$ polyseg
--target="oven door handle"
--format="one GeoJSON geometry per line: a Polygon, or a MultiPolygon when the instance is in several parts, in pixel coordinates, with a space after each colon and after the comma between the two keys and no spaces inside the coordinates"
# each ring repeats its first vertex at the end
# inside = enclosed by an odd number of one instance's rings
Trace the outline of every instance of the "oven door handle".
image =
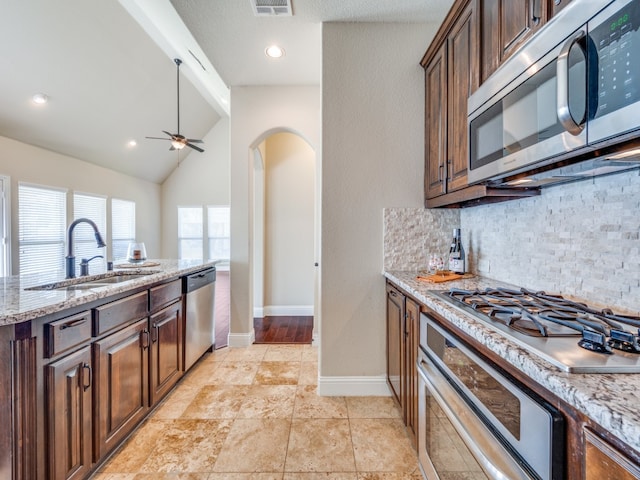
{"type": "MultiPolygon", "coordinates": [[[[470,408],[445,377],[426,356],[419,355],[417,364],[420,380],[445,413],[447,418],[488,476],[495,480],[529,480],[533,478],[527,473],[470,408]]],[[[420,395],[425,395],[424,388],[420,388],[420,395]]],[[[419,421],[425,422],[426,418],[419,421]]]]}

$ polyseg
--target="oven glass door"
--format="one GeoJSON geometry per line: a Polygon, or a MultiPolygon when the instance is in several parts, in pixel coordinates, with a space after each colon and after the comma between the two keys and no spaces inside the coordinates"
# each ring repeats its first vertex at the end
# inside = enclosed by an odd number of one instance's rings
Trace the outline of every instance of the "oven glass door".
{"type": "MultiPolygon", "coordinates": [[[[425,471],[452,467],[451,458],[440,461],[444,452],[449,451],[461,456],[464,461],[456,460],[453,464],[462,465],[471,472],[480,468],[488,479],[529,479],[554,480],[563,478],[563,419],[557,409],[512,378],[498,371],[496,366],[482,359],[451,332],[446,330],[423,312],[420,323],[420,347],[418,355],[418,368],[420,376],[419,446],[427,467],[425,471]],[[468,461],[467,449],[478,465],[468,461]],[[441,447],[452,443],[456,448],[441,447]],[[456,431],[462,442],[454,438],[456,431]]],[[[448,478],[436,476],[432,478],[448,478]]]]}

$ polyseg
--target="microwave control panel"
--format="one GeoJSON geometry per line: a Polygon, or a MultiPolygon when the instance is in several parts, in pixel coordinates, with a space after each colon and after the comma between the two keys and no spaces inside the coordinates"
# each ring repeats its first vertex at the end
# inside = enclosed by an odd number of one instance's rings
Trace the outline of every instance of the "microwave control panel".
{"type": "Polygon", "coordinates": [[[596,64],[589,67],[598,69],[597,108],[595,114],[591,113],[590,118],[598,118],[640,100],[640,58],[637,52],[640,47],[640,2],[632,1],[606,20],[589,30],[589,36],[597,51],[596,64]]]}

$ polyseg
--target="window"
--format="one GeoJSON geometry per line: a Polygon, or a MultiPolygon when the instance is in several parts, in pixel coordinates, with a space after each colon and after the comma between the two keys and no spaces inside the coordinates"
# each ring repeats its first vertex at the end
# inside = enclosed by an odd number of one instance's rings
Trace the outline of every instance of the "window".
{"type": "Polygon", "coordinates": [[[203,211],[202,207],[178,207],[178,259],[203,259],[203,211]]]}
{"type": "Polygon", "coordinates": [[[117,199],[112,199],[112,257],[114,261],[123,260],[127,260],[127,249],[129,243],[135,241],[135,202],[117,199]]]}
{"type": "Polygon", "coordinates": [[[20,275],[41,272],[64,271],[66,220],[66,190],[24,184],[20,183],[18,192],[19,254],[19,271],[20,275]]]}
{"type": "MultiPolygon", "coordinates": [[[[106,257],[107,253],[105,248],[98,248],[94,232],[90,225],[81,222],[75,229],[74,234],[74,248],[76,260],[76,275],[80,275],[80,265],[81,259],[89,259],[95,256],[99,255],[104,258],[91,261],[91,265],[103,265],[103,271],[106,264],[106,257]]],[[[107,235],[106,220],[106,198],[88,194],[74,193],[74,220],[81,218],[86,218],[95,222],[103,238],[106,242],[107,235]]]]}
{"type": "Polygon", "coordinates": [[[208,260],[230,260],[230,206],[209,206],[207,210],[208,260]]]}

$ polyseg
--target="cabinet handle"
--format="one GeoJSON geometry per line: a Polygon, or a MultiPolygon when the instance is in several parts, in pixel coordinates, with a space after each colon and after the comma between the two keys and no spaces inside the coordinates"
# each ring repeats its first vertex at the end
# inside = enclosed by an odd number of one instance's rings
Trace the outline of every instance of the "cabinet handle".
{"type": "Polygon", "coordinates": [[[533,0],[532,5],[532,13],[531,17],[534,24],[538,24],[540,22],[541,18],[541,0],[533,0]]]}
{"type": "Polygon", "coordinates": [[[442,173],[444,168],[444,165],[440,164],[438,168],[438,182],[442,182],[443,181],[443,177],[442,173]]]}
{"type": "Polygon", "coordinates": [[[149,331],[146,329],[141,332],[141,346],[143,349],[147,349],[149,346],[149,331]]]}
{"type": "Polygon", "coordinates": [[[83,389],[84,391],[88,390],[91,387],[92,383],[92,369],[90,365],[86,363],[85,362],[82,366],[83,372],[83,389]]]}
{"type": "Polygon", "coordinates": [[[159,327],[157,323],[155,323],[152,325],[153,331],[152,329],[151,341],[152,343],[156,343],[158,341],[159,335],[159,327]]]}
{"type": "Polygon", "coordinates": [[[84,317],[83,318],[71,321],[64,324],[60,327],[60,330],[64,330],[64,329],[76,327],[86,323],[88,318],[84,317]]]}
{"type": "Polygon", "coordinates": [[[393,290],[389,291],[389,294],[394,297],[398,296],[396,295],[398,294],[394,291],[393,290]]]}

